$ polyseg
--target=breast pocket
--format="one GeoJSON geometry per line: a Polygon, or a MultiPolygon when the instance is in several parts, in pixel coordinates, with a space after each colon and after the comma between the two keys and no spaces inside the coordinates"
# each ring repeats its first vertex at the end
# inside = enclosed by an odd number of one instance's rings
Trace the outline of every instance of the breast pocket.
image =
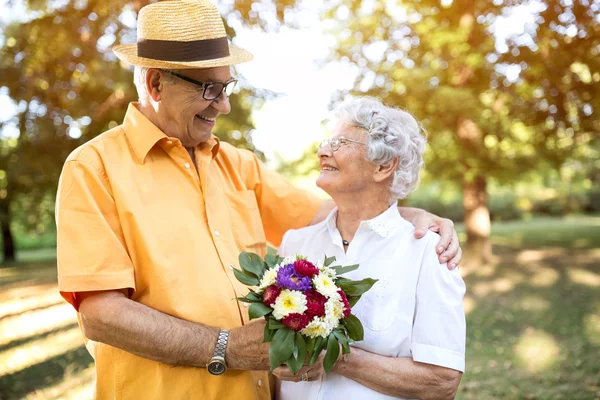
{"type": "Polygon", "coordinates": [[[266,253],[266,239],[260,213],[254,191],[248,190],[232,192],[226,194],[226,198],[231,217],[232,229],[236,243],[240,251],[247,251],[256,253],[262,256],[266,253]]]}
{"type": "Polygon", "coordinates": [[[401,297],[401,290],[400,285],[396,284],[390,279],[383,279],[379,280],[361,299],[357,305],[360,305],[360,319],[365,327],[373,331],[382,331],[390,328],[397,318],[400,307],[401,297]]]}

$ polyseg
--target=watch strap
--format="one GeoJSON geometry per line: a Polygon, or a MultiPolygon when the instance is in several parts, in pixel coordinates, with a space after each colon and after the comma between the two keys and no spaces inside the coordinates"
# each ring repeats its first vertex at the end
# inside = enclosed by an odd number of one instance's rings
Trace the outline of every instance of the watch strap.
{"type": "Polygon", "coordinates": [[[213,358],[220,358],[224,360],[229,337],[229,331],[221,328],[218,338],[214,353],[213,358]]]}

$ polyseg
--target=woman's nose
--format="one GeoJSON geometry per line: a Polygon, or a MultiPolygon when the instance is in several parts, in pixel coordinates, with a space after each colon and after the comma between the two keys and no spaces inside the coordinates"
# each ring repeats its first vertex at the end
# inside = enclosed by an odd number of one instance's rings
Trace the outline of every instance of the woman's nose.
{"type": "Polygon", "coordinates": [[[328,157],[330,156],[331,152],[331,148],[329,144],[329,143],[322,145],[318,150],[317,155],[319,158],[328,157]]]}

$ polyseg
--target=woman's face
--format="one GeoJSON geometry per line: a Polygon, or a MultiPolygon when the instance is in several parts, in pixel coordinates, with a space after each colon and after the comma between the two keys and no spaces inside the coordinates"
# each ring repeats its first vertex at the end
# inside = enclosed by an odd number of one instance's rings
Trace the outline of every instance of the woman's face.
{"type": "MultiPolygon", "coordinates": [[[[324,190],[333,198],[339,194],[359,194],[376,184],[373,175],[377,167],[366,160],[366,145],[348,142],[341,144],[337,151],[333,151],[331,145],[327,144],[319,149],[317,154],[320,160],[321,172],[316,181],[317,186],[324,190]]],[[[329,140],[339,139],[341,137],[366,144],[367,140],[367,134],[364,129],[350,126],[339,122],[335,127],[329,140]]]]}

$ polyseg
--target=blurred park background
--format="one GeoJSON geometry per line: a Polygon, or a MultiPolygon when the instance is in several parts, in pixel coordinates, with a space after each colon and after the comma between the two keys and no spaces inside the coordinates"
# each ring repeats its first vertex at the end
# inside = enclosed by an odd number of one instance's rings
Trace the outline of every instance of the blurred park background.
{"type": "MultiPolygon", "coordinates": [[[[333,0],[324,2],[315,0],[226,0],[217,2],[233,42],[255,53],[255,61],[235,68],[242,85],[231,99],[233,112],[219,119],[215,132],[221,139],[257,152],[271,168],[278,169],[297,184],[313,191],[317,172],[316,142],[326,137],[329,127],[323,120],[332,104],[349,95],[371,95],[412,112],[428,130],[429,144],[421,187],[404,202],[455,220],[466,248],[466,262],[460,267],[467,284],[467,368],[458,395],[460,399],[600,399],[600,0],[474,0],[333,0]]],[[[137,100],[130,69],[117,61],[109,46],[134,42],[136,13],[148,0],[0,0],[0,224],[2,231],[0,278],[0,399],[89,399],[94,377],[91,358],[83,346],[73,310],[61,300],[56,288],[54,198],[62,164],[71,150],[121,122],[128,102],[137,100]]]]}

